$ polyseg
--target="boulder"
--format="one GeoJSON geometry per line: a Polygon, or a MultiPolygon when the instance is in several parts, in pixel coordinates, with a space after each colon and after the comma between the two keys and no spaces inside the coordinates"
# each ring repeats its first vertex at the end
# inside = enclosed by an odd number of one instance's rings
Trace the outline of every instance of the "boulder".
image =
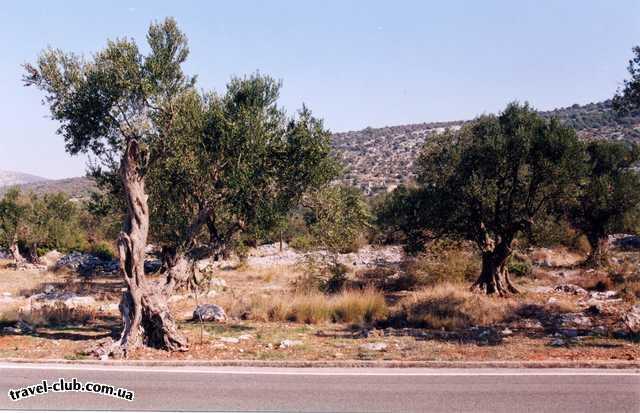
{"type": "Polygon", "coordinates": [[[287,340],[289,339],[281,341],[281,342],[279,346],[280,349],[284,349],[293,347],[298,346],[303,344],[303,342],[299,340],[287,340]]]}
{"type": "Polygon", "coordinates": [[[144,267],[145,273],[149,274],[158,272],[161,268],[162,264],[161,260],[157,259],[149,259],[144,261],[144,267]]]}
{"type": "Polygon", "coordinates": [[[592,323],[590,318],[581,313],[567,313],[559,316],[558,318],[561,326],[564,327],[580,327],[584,328],[591,327],[592,323]]]}
{"type": "Polygon", "coordinates": [[[201,321],[227,322],[227,316],[223,308],[215,304],[202,304],[197,306],[193,313],[193,320],[198,321],[203,320],[201,321]]]}
{"type": "Polygon", "coordinates": [[[554,287],[554,291],[558,292],[563,293],[578,295],[587,295],[588,293],[585,289],[577,285],[571,284],[560,284],[554,287]]]}
{"type": "Polygon", "coordinates": [[[591,298],[598,300],[607,300],[615,298],[617,296],[617,292],[615,291],[591,291],[590,294],[591,298]]]}
{"type": "Polygon", "coordinates": [[[623,316],[623,320],[628,329],[633,333],[637,334],[640,333],[640,304],[636,304],[635,306],[631,307],[627,313],[623,316]]]}
{"type": "Polygon", "coordinates": [[[360,346],[361,350],[372,351],[385,351],[387,348],[387,344],[383,342],[375,342],[373,343],[366,343],[360,346]]]}
{"type": "Polygon", "coordinates": [[[29,299],[31,308],[35,308],[63,306],[69,309],[74,309],[80,307],[89,307],[95,305],[95,299],[90,296],[80,296],[70,292],[60,292],[52,291],[50,292],[41,293],[33,295],[29,299]]]}
{"type": "Polygon", "coordinates": [[[67,269],[78,272],[80,275],[87,276],[92,276],[98,274],[117,274],[119,271],[119,262],[116,260],[103,260],[96,256],[75,251],[64,256],[58,260],[55,266],[58,269],[67,269]]]}

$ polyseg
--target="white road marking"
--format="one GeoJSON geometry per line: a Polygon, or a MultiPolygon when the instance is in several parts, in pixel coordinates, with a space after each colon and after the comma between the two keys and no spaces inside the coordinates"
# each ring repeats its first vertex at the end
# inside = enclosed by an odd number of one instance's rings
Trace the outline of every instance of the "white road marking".
{"type": "Polygon", "coordinates": [[[281,375],[304,376],[640,376],[640,370],[620,371],[571,369],[567,370],[542,369],[538,370],[529,369],[511,370],[492,369],[488,371],[457,371],[433,369],[429,371],[409,371],[398,368],[391,368],[387,371],[366,371],[366,368],[354,368],[350,371],[343,370],[333,371],[326,367],[327,371],[307,370],[300,368],[278,370],[273,368],[238,368],[234,370],[207,368],[198,369],[177,367],[173,368],[167,368],[132,366],[68,365],[40,365],[6,364],[0,366],[0,371],[7,369],[18,370],[37,370],[54,371],[59,370],[75,371],[128,372],[159,373],[211,374],[248,375],[281,375]]]}

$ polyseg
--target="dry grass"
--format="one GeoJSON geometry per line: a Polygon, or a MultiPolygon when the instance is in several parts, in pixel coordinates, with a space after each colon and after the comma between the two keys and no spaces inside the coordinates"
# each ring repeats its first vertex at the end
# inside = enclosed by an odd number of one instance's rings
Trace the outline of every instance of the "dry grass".
{"type": "Polygon", "coordinates": [[[51,306],[44,306],[20,313],[19,318],[31,325],[36,326],[47,326],[54,325],[63,326],[83,324],[95,319],[96,315],[96,309],[89,307],[80,307],[70,308],[61,303],[51,306]]]}
{"type": "Polygon", "coordinates": [[[253,295],[246,299],[236,298],[229,296],[222,297],[217,301],[225,310],[232,317],[262,321],[287,322],[297,322],[311,324],[320,324],[330,322],[361,323],[382,319],[389,313],[383,294],[372,289],[364,290],[346,290],[334,295],[327,295],[317,292],[289,295],[285,294],[273,295],[253,295]]]}
{"type": "Polygon", "coordinates": [[[399,308],[394,318],[413,326],[452,330],[467,328],[473,326],[483,326],[492,324],[503,320],[512,313],[515,306],[515,300],[491,297],[486,295],[473,293],[464,288],[450,283],[446,283],[441,285],[433,286],[411,294],[403,299],[399,304],[399,308]]]}
{"type": "Polygon", "coordinates": [[[409,261],[405,264],[405,268],[407,275],[416,280],[416,285],[436,285],[444,283],[462,283],[475,280],[480,272],[480,260],[476,253],[470,248],[461,248],[442,248],[409,261]]]}

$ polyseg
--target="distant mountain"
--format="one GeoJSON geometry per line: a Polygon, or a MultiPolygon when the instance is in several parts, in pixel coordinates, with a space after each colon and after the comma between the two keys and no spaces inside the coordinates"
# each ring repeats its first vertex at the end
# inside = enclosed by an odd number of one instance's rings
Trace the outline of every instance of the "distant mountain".
{"type": "MultiPolygon", "coordinates": [[[[367,195],[388,191],[413,178],[413,163],[420,149],[428,137],[443,132],[446,128],[459,129],[466,121],[462,121],[423,123],[379,128],[366,128],[362,130],[333,134],[334,152],[342,159],[346,169],[342,182],[362,188],[367,195]]],[[[613,110],[611,100],[602,102],[578,105],[540,112],[543,117],[557,117],[563,123],[575,128],[582,139],[602,139],[625,140],[640,142],[640,111],[621,118],[617,117],[613,110]]]]}
{"type": "MultiPolygon", "coordinates": [[[[40,194],[63,192],[68,194],[71,198],[80,199],[85,199],[89,197],[90,193],[96,191],[97,188],[94,180],[84,177],[66,178],[68,179],[36,181],[17,185],[22,191],[29,192],[33,192],[42,195],[40,194]]],[[[14,184],[10,185],[0,186],[0,196],[2,196],[10,187],[16,185],[14,184]]]]}
{"type": "Polygon", "coordinates": [[[5,186],[17,185],[30,183],[47,181],[47,179],[42,177],[37,176],[18,172],[10,171],[4,171],[0,170],[0,187],[5,186]]]}

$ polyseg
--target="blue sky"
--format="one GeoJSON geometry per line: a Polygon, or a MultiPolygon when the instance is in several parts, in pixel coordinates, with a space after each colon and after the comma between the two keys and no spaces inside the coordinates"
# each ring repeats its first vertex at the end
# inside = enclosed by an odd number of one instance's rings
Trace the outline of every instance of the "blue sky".
{"type": "Polygon", "coordinates": [[[232,2],[160,1],[38,1],[4,2],[0,12],[0,91],[0,170],[14,170],[55,178],[83,175],[86,161],[83,157],[70,158],[64,151],[63,139],[55,134],[56,123],[48,119],[40,92],[21,86],[22,63],[33,61],[40,50],[49,45],[87,55],[103,46],[107,38],[128,36],[142,43],[149,22],[173,15],[190,39],[191,55],[186,70],[199,76],[200,88],[222,90],[231,76],[259,71],[283,80],[281,103],[292,114],[304,102],[335,131],[430,121],[468,119],[482,113],[500,111],[509,100],[527,100],[540,110],[609,99],[626,75],[625,67],[633,45],[640,44],[640,1],[496,1],[236,1],[232,2]]]}

